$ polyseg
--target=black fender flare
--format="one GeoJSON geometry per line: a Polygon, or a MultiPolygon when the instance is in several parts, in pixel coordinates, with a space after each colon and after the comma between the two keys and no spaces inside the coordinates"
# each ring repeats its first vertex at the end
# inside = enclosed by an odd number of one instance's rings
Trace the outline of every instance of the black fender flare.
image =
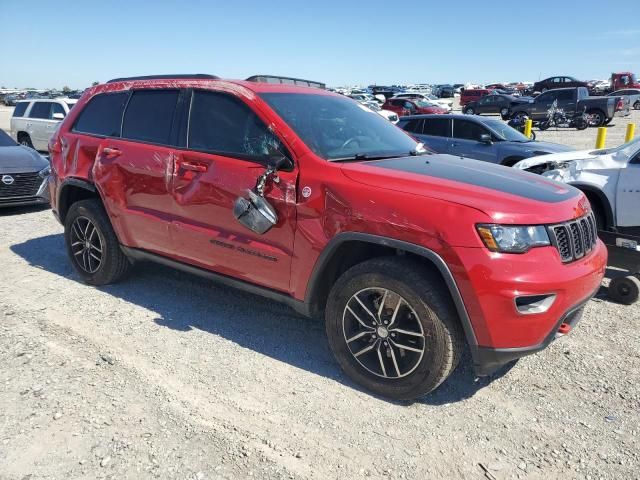
{"type": "Polygon", "coordinates": [[[354,241],[374,244],[412,253],[428,260],[436,267],[444,279],[460,319],[466,339],[473,353],[477,346],[477,339],[463,299],[453,276],[446,262],[435,252],[425,247],[400,240],[371,234],[356,232],[345,232],[337,235],[331,239],[322,252],[315,264],[305,292],[305,305],[313,305],[315,293],[321,280],[324,269],[328,264],[337,248],[342,244],[349,241],[354,241]]]}
{"type": "Polygon", "coordinates": [[[100,196],[94,184],[86,180],[73,177],[69,177],[64,179],[58,188],[56,201],[57,209],[56,215],[60,222],[64,222],[64,216],[61,212],[66,212],[68,209],[66,204],[62,205],[63,195],[67,188],[72,186],[86,190],[98,196],[100,196]]]}

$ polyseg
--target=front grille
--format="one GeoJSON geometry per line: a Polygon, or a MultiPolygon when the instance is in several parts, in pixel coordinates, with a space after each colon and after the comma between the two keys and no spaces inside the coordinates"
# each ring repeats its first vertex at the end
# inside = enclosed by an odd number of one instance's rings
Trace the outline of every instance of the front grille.
{"type": "Polygon", "coordinates": [[[0,198],[34,196],[38,190],[43,181],[42,177],[40,177],[36,171],[32,173],[22,173],[0,174],[0,198]],[[11,185],[8,185],[1,180],[6,175],[12,177],[14,181],[11,185]]]}
{"type": "Polygon", "coordinates": [[[563,263],[567,263],[581,258],[592,250],[596,244],[597,240],[597,232],[595,220],[593,213],[589,214],[576,220],[548,227],[551,240],[553,245],[557,248],[563,263]]]}

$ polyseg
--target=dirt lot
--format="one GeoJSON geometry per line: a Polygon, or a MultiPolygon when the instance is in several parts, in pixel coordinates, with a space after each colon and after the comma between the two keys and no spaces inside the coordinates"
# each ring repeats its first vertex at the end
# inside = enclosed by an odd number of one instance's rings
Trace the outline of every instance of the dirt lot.
{"type": "Polygon", "coordinates": [[[544,352],[528,358],[492,379],[477,380],[464,364],[441,389],[413,404],[387,402],[362,391],[341,374],[326,345],[321,324],[302,319],[284,306],[158,266],[139,264],[131,278],[117,285],[97,289],[80,283],[65,255],[61,228],[46,208],[0,210],[0,479],[168,478],[185,479],[240,478],[449,478],[515,478],[640,479],[640,360],[639,339],[640,304],[623,306],[608,302],[604,291],[588,304],[583,320],[570,336],[560,339],[544,352]]]}

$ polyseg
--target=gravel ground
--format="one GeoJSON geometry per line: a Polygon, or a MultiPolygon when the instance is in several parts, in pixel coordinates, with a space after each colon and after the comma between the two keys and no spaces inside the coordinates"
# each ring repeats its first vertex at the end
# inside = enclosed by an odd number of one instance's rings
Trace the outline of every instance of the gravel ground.
{"type": "MultiPolygon", "coordinates": [[[[583,320],[574,331],[540,354],[526,358],[491,379],[476,379],[465,362],[439,390],[415,403],[394,403],[371,396],[342,375],[327,348],[321,324],[300,318],[284,306],[156,265],[139,264],[131,277],[120,284],[98,289],[81,284],[65,255],[61,228],[47,209],[0,209],[0,468],[0,479],[149,478],[203,479],[220,478],[449,478],[485,478],[640,479],[640,360],[638,327],[640,304],[624,306],[608,302],[605,290],[588,304],[583,320]]],[[[573,131],[562,138],[587,134],[573,131]]]]}
{"type": "Polygon", "coordinates": [[[117,285],[97,289],[80,283],[64,253],[62,230],[47,209],[13,209],[0,212],[0,399],[0,479],[133,478],[367,478],[639,478],[640,403],[638,333],[640,305],[622,306],[608,302],[604,294],[589,302],[584,319],[572,334],[492,379],[476,380],[465,363],[441,389],[413,404],[387,402],[359,389],[341,374],[326,345],[321,324],[300,318],[284,306],[155,265],[141,263],[129,279],[117,285]]]}

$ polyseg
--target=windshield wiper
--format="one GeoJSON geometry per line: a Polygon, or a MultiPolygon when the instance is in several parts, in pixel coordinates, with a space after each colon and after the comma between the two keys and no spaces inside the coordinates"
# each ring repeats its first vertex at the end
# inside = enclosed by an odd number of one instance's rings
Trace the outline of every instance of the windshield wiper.
{"type": "Polygon", "coordinates": [[[384,159],[397,158],[402,157],[407,155],[405,154],[381,155],[373,155],[361,153],[358,153],[354,155],[349,157],[342,157],[329,160],[335,162],[340,162],[368,160],[380,160],[384,159]]]}

